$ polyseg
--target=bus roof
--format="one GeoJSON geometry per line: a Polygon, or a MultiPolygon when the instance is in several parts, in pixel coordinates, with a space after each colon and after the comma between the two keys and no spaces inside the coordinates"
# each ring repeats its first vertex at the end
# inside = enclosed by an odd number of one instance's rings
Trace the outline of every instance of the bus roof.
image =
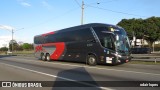
{"type": "Polygon", "coordinates": [[[94,27],[98,27],[102,26],[100,27],[108,26],[112,27],[121,28],[121,27],[114,25],[110,24],[98,23],[88,23],[90,24],[85,24],[76,26],[63,29],[54,31],[52,32],[46,33],[39,35],[35,35],[38,36],[45,36],[50,34],[54,34],[56,32],[62,32],[69,31],[82,29],[87,28],[94,27]]]}

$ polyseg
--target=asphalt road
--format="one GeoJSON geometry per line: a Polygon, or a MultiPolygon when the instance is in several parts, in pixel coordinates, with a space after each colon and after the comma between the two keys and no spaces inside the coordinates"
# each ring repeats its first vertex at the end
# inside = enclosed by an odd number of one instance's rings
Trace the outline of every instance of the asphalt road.
{"type": "Polygon", "coordinates": [[[148,65],[130,64],[126,64],[115,66],[98,65],[96,66],[89,66],[82,63],[65,62],[55,61],[51,62],[41,61],[37,59],[32,57],[12,56],[0,56],[0,81],[22,81],[21,83],[25,82],[26,81],[30,82],[33,81],[38,82],[36,81],[41,81],[42,83],[42,87],[19,88],[16,87],[12,88],[0,88],[0,90],[26,90],[30,89],[33,90],[84,90],[105,90],[103,89],[112,90],[129,90],[127,89],[133,90],[137,89],[138,90],[144,90],[142,89],[149,90],[160,90],[160,87],[151,87],[151,85],[156,85],[160,86],[160,82],[150,82],[153,81],[160,81],[160,66],[158,65],[148,65]],[[148,83],[148,87],[129,87],[135,84],[138,85],[140,84],[143,85],[147,85],[148,83]],[[47,85],[51,85],[53,87],[47,87],[47,85]],[[51,81],[49,82],[42,82],[43,81],[51,81]],[[125,84],[127,85],[123,88],[124,84],[125,84]],[[45,86],[44,84],[46,84],[46,88],[45,86]],[[83,82],[86,81],[88,82],[83,82]],[[128,81],[130,82],[125,82],[128,81]],[[137,82],[140,81],[142,82],[137,82]],[[122,82],[122,86],[121,85],[122,82]]]}

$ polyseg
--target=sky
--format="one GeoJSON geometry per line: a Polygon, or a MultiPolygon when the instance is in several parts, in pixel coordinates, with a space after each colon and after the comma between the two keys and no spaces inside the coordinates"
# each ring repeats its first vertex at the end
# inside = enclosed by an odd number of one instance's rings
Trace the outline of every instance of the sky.
{"type": "MultiPolygon", "coordinates": [[[[0,47],[7,46],[8,43],[11,39],[11,31],[13,28],[14,34],[14,38],[17,42],[32,43],[33,43],[33,36],[57,30],[74,26],[80,25],[81,23],[81,8],[82,0],[0,0],[0,47]]],[[[141,18],[145,19],[153,16],[160,17],[160,11],[159,3],[160,5],[160,0],[84,0],[84,24],[91,23],[104,23],[113,24],[115,25],[123,19],[140,18],[141,18]]]]}

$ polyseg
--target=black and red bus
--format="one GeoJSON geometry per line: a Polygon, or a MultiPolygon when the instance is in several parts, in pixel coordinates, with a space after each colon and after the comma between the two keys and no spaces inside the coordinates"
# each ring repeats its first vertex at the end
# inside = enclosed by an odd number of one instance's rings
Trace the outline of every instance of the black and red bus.
{"type": "Polygon", "coordinates": [[[74,61],[77,62],[84,62],[90,65],[103,64],[114,64],[127,62],[131,60],[130,53],[130,45],[127,34],[126,33],[124,29],[118,26],[108,24],[94,23],[90,23],[92,24],[87,24],[68,28],[43,34],[35,36],[34,39],[35,56],[39,58],[40,59],[49,61],[52,60],[74,61]]]}

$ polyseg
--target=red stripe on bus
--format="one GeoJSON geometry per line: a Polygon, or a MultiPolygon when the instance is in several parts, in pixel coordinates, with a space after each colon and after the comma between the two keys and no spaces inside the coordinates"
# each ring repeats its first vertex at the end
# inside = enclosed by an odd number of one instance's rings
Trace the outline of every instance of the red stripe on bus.
{"type": "Polygon", "coordinates": [[[48,33],[42,34],[42,36],[46,36],[52,34],[54,34],[54,32],[50,32],[48,33]]]}
{"type": "Polygon", "coordinates": [[[48,52],[42,47],[44,47],[47,46],[45,47],[51,46],[57,48],[55,50],[50,56],[51,59],[58,60],[61,56],[65,49],[65,43],[63,42],[59,42],[55,43],[48,43],[37,46],[36,47],[35,49],[37,50],[35,52],[43,51],[44,52],[48,52]]]}
{"type": "Polygon", "coordinates": [[[51,56],[51,59],[55,59],[56,60],[60,58],[63,53],[65,49],[65,43],[63,42],[59,42],[61,43],[54,43],[55,47],[56,45],[56,50],[54,52],[51,56]]]}

